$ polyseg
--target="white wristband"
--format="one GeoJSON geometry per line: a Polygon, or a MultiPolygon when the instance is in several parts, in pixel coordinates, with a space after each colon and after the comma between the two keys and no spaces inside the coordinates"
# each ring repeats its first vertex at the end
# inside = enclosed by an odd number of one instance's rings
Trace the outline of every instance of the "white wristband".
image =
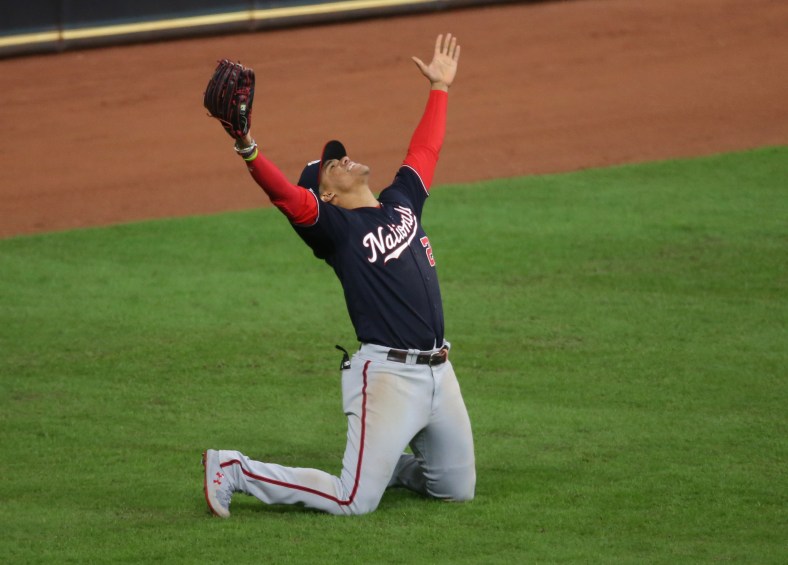
{"type": "Polygon", "coordinates": [[[234,150],[242,157],[247,157],[251,155],[257,147],[257,143],[252,139],[252,144],[248,146],[244,147],[239,147],[237,141],[234,146],[234,150]]]}

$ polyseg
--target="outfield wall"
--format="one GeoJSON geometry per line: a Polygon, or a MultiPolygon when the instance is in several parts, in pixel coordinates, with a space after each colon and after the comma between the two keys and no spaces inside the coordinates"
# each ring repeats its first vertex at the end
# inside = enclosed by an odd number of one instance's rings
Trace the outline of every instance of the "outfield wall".
{"type": "Polygon", "coordinates": [[[509,2],[513,0],[277,0],[127,0],[117,1],[95,0],[26,0],[0,3],[0,57],[64,50],[74,48],[146,41],[198,35],[237,32],[399,14],[509,2]]]}

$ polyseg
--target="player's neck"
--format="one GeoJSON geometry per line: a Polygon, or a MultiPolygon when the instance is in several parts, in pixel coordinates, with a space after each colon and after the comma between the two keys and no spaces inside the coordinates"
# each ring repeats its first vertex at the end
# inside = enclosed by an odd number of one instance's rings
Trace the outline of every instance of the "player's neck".
{"type": "Polygon", "coordinates": [[[378,207],[379,203],[367,185],[365,185],[350,193],[343,194],[341,206],[347,209],[351,209],[367,207],[378,207]]]}

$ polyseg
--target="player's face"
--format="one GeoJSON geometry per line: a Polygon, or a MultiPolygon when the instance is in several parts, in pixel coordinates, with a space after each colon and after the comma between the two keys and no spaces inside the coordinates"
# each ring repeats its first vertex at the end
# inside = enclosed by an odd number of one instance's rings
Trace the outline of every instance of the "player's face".
{"type": "Polygon", "coordinates": [[[321,184],[332,187],[335,191],[345,192],[350,191],[355,187],[359,185],[366,185],[366,181],[370,171],[368,166],[352,161],[349,157],[345,157],[340,160],[331,160],[325,163],[321,177],[321,184]]]}

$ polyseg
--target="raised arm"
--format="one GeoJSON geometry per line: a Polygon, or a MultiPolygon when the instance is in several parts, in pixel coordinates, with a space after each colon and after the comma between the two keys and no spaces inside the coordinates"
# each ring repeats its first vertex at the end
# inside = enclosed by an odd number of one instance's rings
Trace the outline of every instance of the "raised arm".
{"type": "Polygon", "coordinates": [[[247,168],[253,178],[269,197],[274,205],[293,223],[299,225],[310,225],[315,222],[318,212],[318,204],[312,192],[289,182],[283,173],[269,160],[261,154],[250,133],[248,133],[243,137],[237,140],[235,146],[238,153],[246,162],[247,168]]]}
{"type": "Polygon", "coordinates": [[[290,183],[278,168],[260,154],[251,134],[251,121],[255,87],[255,75],[252,69],[226,59],[219,61],[206,87],[203,99],[203,104],[210,116],[218,120],[224,129],[235,141],[235,149],[246,162],[247,167],[253,178],[266,193],[274,204],[295,224],[310,225],[316,220],[318,212],[318,204],[311,192],[290,183]]]}
{"type": "Polygon", "coordinates": [[[433,58],[429,65],[417,57],[411,57],[424,76],[430,81],[431,89],[424,113],[411,139],[406,157],[403,164],[412,167],[420,176],[426,189],[430,188],[445,134],[448,97],[448,91],[456,76],[460,50],[456,37],[449,34],[445,36],[439,35],[436,40],[433,58]]]}

